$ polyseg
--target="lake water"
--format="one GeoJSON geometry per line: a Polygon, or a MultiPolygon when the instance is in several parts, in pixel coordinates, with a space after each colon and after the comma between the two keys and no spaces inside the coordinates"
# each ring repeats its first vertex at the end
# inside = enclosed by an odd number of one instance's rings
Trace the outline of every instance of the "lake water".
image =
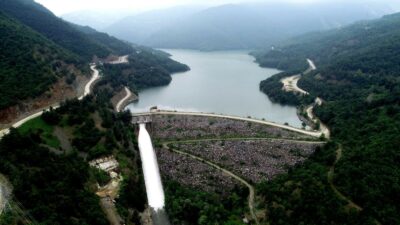
{"type": "Polygon", "coordinates": [[[244,51],[203,52],[191,50],[174,50],[164,50],[172,55],[172,59],[176,60],[189,66],[191,70],[187,72],[172,75],[173,80],[168,86],[145,89],[139,93],[139,101],[131,104],[127,107],[133,112],[148,112],[151,107],[156,106],[161,109],[196,112],[205,112],[256,118],[271,121],[282,124],[288,122],[291,126],[300,127],[301,123],[297,116],[295,107],[285,106],[272,103],[266,95],[259,90],[259,85],[261,81],[279,72],[275,69],[261,68],[254,62],[254,58],[244,51]]]}

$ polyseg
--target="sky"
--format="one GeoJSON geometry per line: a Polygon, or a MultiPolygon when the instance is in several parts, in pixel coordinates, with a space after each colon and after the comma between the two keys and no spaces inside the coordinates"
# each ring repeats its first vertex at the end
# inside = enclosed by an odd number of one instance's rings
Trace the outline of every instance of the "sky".
{"type": "Polygon", "coordinates": [[[72,12],[85,10],[106,11],[117,11],[121,10],[126,11],[143,11],[171,7],[181,5],[197,4],[204,5],[219,5],[231,3],[252,2],[281,2],[308,3],[326,1],[332,1],[330,0],[252,0],[248,1],[244,0],[34,0],[39,3],[40,3],[49,9],[57,15],[61,15],[72,12]]]}

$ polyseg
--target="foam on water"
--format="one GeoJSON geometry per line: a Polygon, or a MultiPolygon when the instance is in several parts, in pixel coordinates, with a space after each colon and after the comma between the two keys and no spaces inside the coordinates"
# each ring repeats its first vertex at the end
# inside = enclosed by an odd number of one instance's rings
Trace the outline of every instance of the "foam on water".
{"type": "Polygon", "coordinates": [[[155,210],[160,210],[164,208],[165,198],[162,184],[159,169],[155,152],[152,143],[150,136],[146,128],[145,124],[140,124],[140,128],[138,140],[142,165],[144,176],[147,195],[148,201],[149,206],[155,210]]]}

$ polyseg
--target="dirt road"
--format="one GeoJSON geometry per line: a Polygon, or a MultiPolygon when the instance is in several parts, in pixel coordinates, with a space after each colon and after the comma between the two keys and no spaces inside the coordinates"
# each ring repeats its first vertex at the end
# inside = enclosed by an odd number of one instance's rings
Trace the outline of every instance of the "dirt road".
{"type": "Polygon", "coordinates": [[[163,144],[164,149],[170,150],[178,154],[190,157],[201,162],[206,164],[218,170],[235,179],[246,186],[249,190],[248,204],[251,216],[256,223],[258,225],[259,225],[259,222],[255,212],[255,203],[254,205],[255,197],[255,190],[253,186],[246,181],[240,177],[229,171],[219,166],[212,162],[197,156],[181,151],[174,149],[169,148],[167,144],[163,144]]]}

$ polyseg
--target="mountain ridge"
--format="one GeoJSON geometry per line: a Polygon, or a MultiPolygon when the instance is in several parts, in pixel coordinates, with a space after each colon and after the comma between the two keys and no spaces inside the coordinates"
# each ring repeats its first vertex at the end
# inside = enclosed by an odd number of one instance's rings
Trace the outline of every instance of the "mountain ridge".
{"type": "Polygon", "coordinates": [[[255,49],[278,44],[282,40],[305,33],[318,30],[324,30],[342,26],[363,19],[372,19],[394,10],[389,7],[377,7],[373,11],[369,5],[377,6],[369,1],[365,3],[349,4],[342,6],[327,3],[306,7],[302,5],[290,4],[231,4],[202,9],[193,10],[188,13],[178,13],[180,8],[154,11],[125,18],[115,23],[105,31],[123,39],[158,48],[184,48],[204,50],[255,49]],[[135,21],[152,24],[151,28],[141,25],[137,25],[135,21]],[[165,18],[157,22],[157,18],[165,18]],[[167,18],[179,18],[177,19],[165,19],[167,18]]]}

